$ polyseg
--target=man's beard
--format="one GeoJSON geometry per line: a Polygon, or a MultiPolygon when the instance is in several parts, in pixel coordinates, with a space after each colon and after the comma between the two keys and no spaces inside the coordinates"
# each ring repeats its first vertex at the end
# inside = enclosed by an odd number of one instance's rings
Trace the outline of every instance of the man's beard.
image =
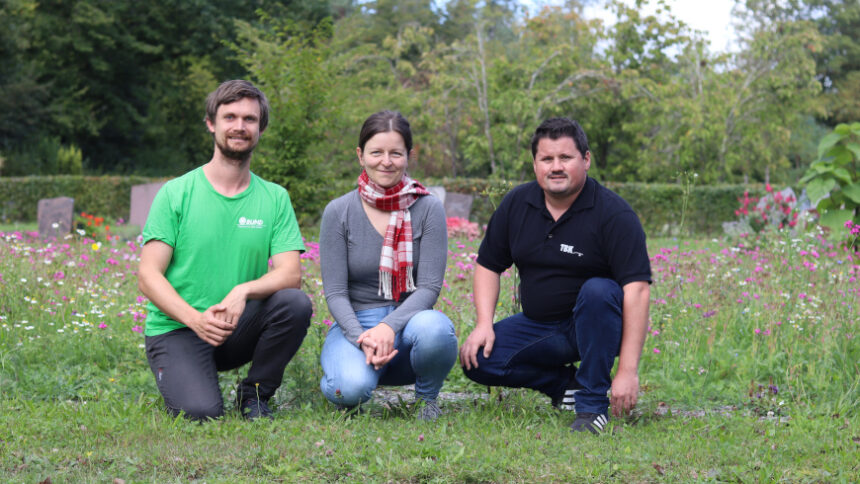
{"type": "Polygon", "coordinates": [[[216,144],[221,154],[225,157],[229,159],[244,163],[250,160],[252,154],[257,144],[250,145],[247,149],[239,150],[233,150],[226,144],[222,144],[216,137],[216,144]]]}

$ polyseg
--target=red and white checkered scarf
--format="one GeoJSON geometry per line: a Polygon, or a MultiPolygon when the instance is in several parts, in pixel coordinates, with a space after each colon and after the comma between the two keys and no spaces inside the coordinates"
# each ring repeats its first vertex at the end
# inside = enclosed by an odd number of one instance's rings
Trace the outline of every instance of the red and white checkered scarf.
{"type": "Polygon", "coordinates": [[[370,180],[364,170],[358,178],[358,193],[364,201],[380,210],[392,212],[385,235],[380,259],[379,274],[379,295],[390,300],[399,301],[401,293],[414,291],[412,248],[413,239],[410,213],[408,209],[420,197],[430,194],[423,185],[405,175],[397,185],[387,188],[382,188],[370,180]]]}

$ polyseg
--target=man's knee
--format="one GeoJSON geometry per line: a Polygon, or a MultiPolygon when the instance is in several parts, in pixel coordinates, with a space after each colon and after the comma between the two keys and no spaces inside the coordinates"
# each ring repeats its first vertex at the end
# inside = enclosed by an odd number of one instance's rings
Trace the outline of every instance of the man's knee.
{"type": "Polygon", "coordinates": [[[586,301],[595,301],[609,299],[617,299],[623,297],[623,292],[619,284],[614,280],[606,278],[591,278],[586,281],[580,289],[579,298],[586,301]]]}
{"type": "Polygon", "coordinates": [[[309,326],[313,308],[309,297],[300,289],[282,289],[272,294],[267,302],[272,307],[283,317],[278,318],[279,321],[291,321],[295,324],[303,325],[306,329],[309,326]]]}
{"type": "Polygon", "coordinates": [[[496,386],[503,375],[503,369],[498,361],[493,360],[492,353],[489,360],[483,357],[483,347],[478,350],[477,359],[478,366],[474,366],[470,369],[463,368],[464,375],[471,380],[482,385],[496,386]]]}
{"type": "Polygon", "coordinates": [[[219,401],[215,402],[194,401],[183,404],[180,408],[167,407],[171,414],[175,416],[181,413],[189,420],[202,421],[221,418],[224,414],[223,402],[219,401]]]}

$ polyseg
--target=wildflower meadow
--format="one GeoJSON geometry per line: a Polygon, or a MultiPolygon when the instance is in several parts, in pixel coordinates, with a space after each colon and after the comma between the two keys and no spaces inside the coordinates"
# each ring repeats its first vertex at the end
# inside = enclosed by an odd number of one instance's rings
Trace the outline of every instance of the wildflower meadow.
{"type": "MultiPolygon", "coordinates": [[[[276,401],[275,421],[246,423],[234,410],[221,420],[200,425],[166,415],[143,351],[146,301],[137,290],[136,272],[141,240],[135,236],[90,238],[77,232],[59,240],[41,241],[36,233],[11,228],[0,233],[0,480],[4,482],[264,482],[276,481],[437,482],[723,481],[856,482],[860,476],[860,379],[858,329],[860,314],[860,258],[855,245],[860,227],[848,222],[843,233],[825,234],[812,224],[802,231],[789,226],[736,236],[707,239],[653,239],[648,242],[654,278],[649,331],[640,366],[641,400],[632,416],[613,420],[609,432],[597,437],[568,432],[573,415],[551,409],[548,399],[531,391],[490,389],[468,382],[456,365],[443,388],[445,414],[435,423],[415,421],[409,389],[386,389],[360,414],[345,414],[326,402],[319,390],[321,345],[330,322],[320,279],[318,244],[310,237],[302,257],[303,285],[316,306],[311,328],[297,356],[289,365],[276,401]]],[[[480,235],[479,227],[462,220],[452,224],[447,275],[436,307],[453,319],[461,342],[474,325],[471,282],[480,235]]],[[[497,319],[516,311],[516,273],[504,273],[497,319]]],[[[232,389],[245,370],[221,373],[225,402],[232,402],[232,389]]]]}

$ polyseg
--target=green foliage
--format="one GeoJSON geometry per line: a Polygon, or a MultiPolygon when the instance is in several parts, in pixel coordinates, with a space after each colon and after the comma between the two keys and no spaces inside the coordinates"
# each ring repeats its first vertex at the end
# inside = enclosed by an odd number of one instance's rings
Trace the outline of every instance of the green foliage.
{"type": "Polygon", "coordinates": [[[860,2],[837,0],[805,0],[800,3],[800,16],[813,19],[824,39],[823,47],[815,52],[818,76],[823,88],[822,95],[826,111],[819,114],[830,127],[838,123],[848,123],[860,118],[860,43],[857,38],[857,33],[860,29],[860,2]]]}
{"type": "Polygon", "coordinates": [[[74,145],[66,146],[62,144],[59,137],[44,137],[37,139],[34,143],[19,148],[9,153],[9,158],[0,167],[0,174],[8,176],[65,174],[72,175],[82,175],[84,161],[81,149],[74,145]]]}
{"type": "Polygon", "coordinates": [[[284,18],[315,23],[330,14],[330,3],[307,0],[184,0],[156,0],[141,2],[87,0],[65,1],[4,0],[0,6],[0,50],[6,66],[0,73],[0,109],[13,114],[0,121],[0,150],[8,163],[25,169],[14,174],[56,174],[62,171],[25,171],[39,162],[29,155],[42,138],[58,138],[61,144],[78,146],[90,172],[177,175],[208,160],[213,143],[203,124],[203,99],[223,80],[247,76],[247,71],[227,45],[238,37],[235,21],[256,22],[258,7],[270,8],[284,18]]]}
{"type": "Polygon", "coordinates": [[[45,176],[41,177],[0,177],[0,191],[3,195],[0,205],[0,222],[7,223],[14,221],[37,221],[37,204],[40,199],[65,196],[73,198],[76,212],[84,212],[112,219],[128,219],[129,215],[131,186],[163,180],[136,176],[103,176],[99,177],[87,176],[45,176]]]}
{"type": "MultiPolygon", "coordinates": [[[[289,365],[273,402],[275,422],[247,423],[233,409],[217,422],[198,424],[166,413],[143,349],[142,321],[146,306],[135,287],[133,273],[140,249],[134,244],[106,241],[95,249],[89,240],[75,238],[51,246],[17,233],[0,235],[0,457],[0,481],[7,482],[174,482],[190,480],[212,482],[640,482],[731,481],[848,482],[856,481],[860,347],[856,343],[856,282],[849,281],[851,253],[831,250],[815,236],[793,238],[767,237],[737,245],[721,240],[650,240],[654,278],[649,332],[639,370],[642,394],[632,417],[611,419],[611,431],[597,437],[570,434],[571,413],[552,410],[547,397],[528,389],[491,389],[468,381],[456,365],[446,380],[441,405],[445,413],[435,424],[414,420],[413,391],[392,386],[380,389],[361,414],[349,415],[334,408],[319,392],[319,352],[325,337],[327,312],[312,241],[302,262],[304,288],[316,307],[307,336],[289,365]]],[[[437,307],[451,317],[461,342],[474,323],[470,279],[477,242],[457,239],[452,241],[447,274],[437,307]]],[[[219,373],[226,405],[246,369],[219,373]]],[[[508,311],[512,285],[504,283],[500,300],[508,311]]]]}
{"type": "Polygon", "coordinates": [[[254,170],[287,186],[296,197],[309,201],[302,219],[314,221],[324,200],[337,194],[316,176],[318,172],[337,180],[356,177],[358,170],[353,153],[358,128],[368,115],[382,109],[398,109],[411,121],[420,158],[410,161],[414,177],[495,177],[518,182],[530,179],[529,135],[537,125],[551,115],[577,118],[589,134],[595,177],[618,182],[674,182],[678,172],[699,172],[701,183],[768,182],[791,185],[808,164],[811,143],[824,123],[847,119],[859,108],[857,3],[828,0],[744,0],[734,12],[740,26],[739,51],[714,54],[701,36],[672,15],[666,1],[656,0],[657,14],[644,14],[646,1],[608,3],[616,17],[610,26],[584,16],[583,1],[527,11],[520,1],[342,0],[208,0],[133,2],[8,0],[0,4],[0,51],[7,65],[0,73],[0,108],[14,115],[0,119],[0,153],[3,175],[77,173],[77,154],[57,156],[58,147],[79,148],[83,172],[177,175],[208,160],[213,144],[201,121],[203,99],[221,80],[244,77],[257,81],[273,101],[273,121],[255,159],[254,170]]]}
{"type": "Polygon", "coordinates": [[[840,231],[846,221],[860,222],[860,168],[860,122],[849,124],[840,124],[829,134],[822,139],[818,148],[818,158],[811,166],[800,182],[807,183],[807,195],[820,214],[820,223],[834,231],[840,231]]]}
{"type": "MultiPolygon", "coordinates": [[[[690,189],[688,206],[685,211],[680,202],[684,197],[685,186],[676,184],[610,183],[604,184],[627,200],[638,214],[649,236],[689,234],[721,234],[721,223],[735,218],[734,211],[737,207],[737,200],[747,191],[755,196],[762,196],[766,193],[763,186],[730,185],[694,186],[690,189]],[[678,225],[684,213],[686,218],[683,229],[678,225]]],[[[39,199],[66,196],[74,198],[76,210],[116,219],[128,217],[131,186],[159,181],[163,179],[143,177],[96,177],[51,176],[41,177],[0,178],[0,192],[8,194],[0,208],[0,222],[31,221],[36,220],[36,206],[39,199]]],[[[455,178],[426,177],[419,180],[426,186],[441,185],[449,192],[473,195],[471,220],[485,225],[503,196],[515,183],[509,181],[459,177],[455,178]]],[[[355,183],[353,178],[336,178],[314,185],[319,192],[309,196],[301,189],[298,195],[288,187],[295,210],[300,215],[302,227],[314,226],[327,202],[354,188],[355,183]]]]}
{"type": "Polygon", "coordinates": [[[73,145],[68,147],[62,146],[57,150],[57,168],[56,173],[58,174],[81,175],[83,159],[81,150],[77,147],[73,145]]]}
{"type": "Polygon", "coordinates": [[[330,165],[315,146],[325,145],[329,123],[338,117],[338,107],[331,103],[334,86],[331,82],[333,72],[330,64],[332,27],[330,20],[325,20],[309,31],[294,22],[279,20],[264,16],[264,28],[256,28],[247,23],[239,23],[239,45],[234,45],[239,57],[270,101],[272,121],[264,134],[253,164],[253,170],[263,178],[285,186],[292,195],[300,222],[304,224],[317,222],[326,203],[337,196],[344,185],[336,182],[337,171],[329,171],[330,165]]]}

